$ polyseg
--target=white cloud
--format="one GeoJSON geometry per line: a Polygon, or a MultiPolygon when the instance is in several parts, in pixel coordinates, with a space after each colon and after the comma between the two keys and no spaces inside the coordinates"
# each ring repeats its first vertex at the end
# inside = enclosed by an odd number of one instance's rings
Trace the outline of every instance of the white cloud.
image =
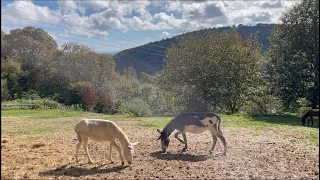
{"type": "Polygon", "coordinates": [[[165,31],[161,33],[163,34],[163,35],[167,37],[171,34],[165,31]]]}
{"type": "MultiPolygon", "coordinates": [[[[108,37],[108,30],[115,29],[123,32],[139,30],[159,30],[163,31],[175,29],[188,30],[196,30],[196,29],[230,25],[235,24],[254,24],[262,22],[265,23],[276,23],[284,10],[298,2],[284,1],[191,1],[119,1],[70,1],[62,0],[58,2],[59,10],[52,10],[44,6],[37,6],[31,1],[15,1],[2,8],[2,12],[8,14],[12,15],[59,25],[68,26],[78,29],[69,29],[66,33],[57,35],[58,37],[63,36],[67,37],[69,32],[92,37],[100,33],[108,37]],[[88,13],[88,9],[94,14],[84,15],[85,12],[88,13]]],[[[19,22],[25,20],[6,16],[5,19],[14,19],[19,22]]],[[[30,21],[30,24],[37,23],[30,21]]]]}
{"type": "Polygon", "coordinates": [[[170,37],[171,33],[167,32],[168,31],[164,31],[160,34],[158,35],[162,38],[166,38],[170,37]]]}
{"type": "Polygon", "coordinates": [[[276,8],[282,8],[283,6],[282,2],[279,0],[275,1],[260,1],[254,2],[255,5],[260,6],[260,7],[265,9],[266,8],[273,8],[271,9],[276,8]]]}
{"type": "MultiPolygon", "coordinates": [[[[15,1],[11,4],[7,4],[6,8],[1,9],[1,12],[15,16],[36,20],[36,21],[40,21],[52,23],[58,23],[59,21],[60,11],[57,11],[51,10],[47,7],[38,6],[34,5],[31,1],[15,1]]],[[[26,21],[19,18],[9,17],[6,19],[14,19],[18,21],[26,21]]]]}
{"type": "Polygon", "coordinates": [[[82,1],[85,6],[89,8],[91,8],[98,11],[110,7],[110,3],[112,2],[108,1],[95,1],[89,0],[91,1],[82,1]]]}

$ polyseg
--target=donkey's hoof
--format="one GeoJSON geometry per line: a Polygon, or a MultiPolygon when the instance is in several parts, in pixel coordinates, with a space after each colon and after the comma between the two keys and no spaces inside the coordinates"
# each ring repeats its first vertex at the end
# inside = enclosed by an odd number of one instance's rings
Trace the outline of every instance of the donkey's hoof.
{"type": "Polygon", "coordinates": [[[124,166],[124,162],[121,162],[121,165],[124,166]]]}
{"type": "Polygon", "coordinates": [[[187,151],[187,148],[184,148],[180,151],[184,152],[187,151]]]}
{"type": "Polygon", "coordinates": [[[113,161],[109,162],[112,164],[115,162],[113,161]]]}

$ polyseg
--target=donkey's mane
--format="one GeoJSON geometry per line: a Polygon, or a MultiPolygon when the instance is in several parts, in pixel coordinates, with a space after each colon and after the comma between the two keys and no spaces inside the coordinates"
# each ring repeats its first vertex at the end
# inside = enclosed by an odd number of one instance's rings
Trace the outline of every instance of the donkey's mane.
{"type": "Polygon", "coordinates": [[[126,145],[130,144],[130,142],[127,136],[117,125],[113,123],[115,127],[115,132],[117,136],[119,141],[120,141],[122,145],[126,145]]]}
{"type": "Polygon", "coordinates": [[[173,119],[167,124],[163,130],[163,132],[166,132],[168,137],[169,137],[171,133],[175,130],[174,123],[175,118],[173,119]]]}

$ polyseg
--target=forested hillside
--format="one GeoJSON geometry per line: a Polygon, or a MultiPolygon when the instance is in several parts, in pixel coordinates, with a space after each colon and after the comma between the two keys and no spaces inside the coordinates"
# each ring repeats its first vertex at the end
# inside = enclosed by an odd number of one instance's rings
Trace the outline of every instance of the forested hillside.
{"type": "MultiPolygon", "coordinates": [[[[138,75],[143,72],[154,76],[157,71],[161,71],[163,68],[163,62],[166,57],[166,49],[172,44],[177,43],[177,37],[193,34],[191,35],[204,35],[210,32],[216,32],[231,31],[233,27],[219,27],[221,28],[216,28],[200,30],[187,33],[177,36],[159,41],[154,42],[141,46],[130,49],[124,50],[114,55],[114,59],[116,63],[116,70],[123,74],[125,68],[132,66],[135,69],[138,75]]],[[[259,41],[262,45],[262,50],[265,51],[270,47],[270,43],[268,39],[275,25],[273,24],[259,24],[255,26],[248,26],[240,25],[236,28],[239,34],[245,39],[249,38],[251,34],[258,32],[258,37],[259,41]]]]}

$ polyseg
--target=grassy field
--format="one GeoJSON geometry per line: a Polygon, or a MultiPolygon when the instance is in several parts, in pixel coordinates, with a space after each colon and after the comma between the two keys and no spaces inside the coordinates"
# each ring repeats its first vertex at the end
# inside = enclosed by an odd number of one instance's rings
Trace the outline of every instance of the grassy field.
{"type": "MultiPolygon", "coordinates": [[[[87,170],[94,167],[85,164],[84,166],[88,172],[84,174],[79,171],[74,171],[77,165],[73,165],[59,174],[61,170],[56,170],[56,168],[62,168],[58,165],[64,163],[69,165],[73,160],[75,141],[75,134],[73,130],[75,123],[84,118],[95,118],[113,120],[122,127],[124,131],[137,140],[144,142],[149,142],[138,148],[139,153],[144,153],[146,161],[157,163],[168,163],[164,157],[153,154],[146,156],[151,152],[159,150],[158,144],[155,140],[158,135],[155,129],[164,127],[173,117],[141,117],[118,115],[105,115],[79,111],[57,110],[7,110],[1,112],[1,127],[2,175],[2,179],[39,178],[68,178],[73,177],[90,178],[115,177],[122,178],[149,177],[147,176],[165,178],[176,175],[176,170],[172,170],[172,174],[162,175],[153,169],[130,176],[130,170],[125,170],[121,171],[123,176],[114,176],[115,171],[120,169],[112,169],[115,167],[106,167],[105,171],[95,171],[95,169],[87,170]],[[39,153],[42,153],[43,157],[50,158],[42,163],[35,161],[38,157],[39,153]],[[23,161],[19,154],[25,151],[28,155],[23,161]],[[59,141],[59,147],[52,146],[59,141]],[[54,161],[52,158],[58,158],[54,161]],[[55,153],[52,149],[56,149],[55,153]]],[[[251,153],[255,153],[257,149],[261,149],[261,143],[271,141],[277,145],[265,148],[274,148],[274,152],[284,151],[286,142],[295,149],[295,155],[291,154],[292,162],[297,169],[304,167],[299,161],[305,161],[296,155],[299,153],[309,151],[312,153],[319,155],[319,128],[305,127],[301,126],[299,120],[293,116],[268,115],[260,116],[232,115],[221,115],[222,119],[221,127],[223,132],[229,141],[230,150],[237,159],[239,154],[244,153],[246,145],[247,149],[253,148],[248,155],[249,158],[251,153]],[[244,149],[239,149],[238,145],[239,141],[247,144],[242,144],[244,149]]],[[[252,169],[244,169],[245,173],[235,170],[234,171],[243,175],[239,177],[235,177],[222,167],[231,165],[223,163],[236,163],[232,161],[228,162],[222,161],[220,165],[224,174],[211,174],[206,177],[237,178],[248,178],[252,169]]],[[[297,172],[296,177],[316,177],[318,172],[319,162],[316,158],[311,162],[316,165],[318,169],[312,168],[305,172],[297,172]]],[[[177,154],[170,158],[177,158],[175,162],[179,164],[185,161],[191,162],[190,157],[198,159],[200,157],[188,154],[184,158],[177,154]]],[[[207,139],[204,145],[209,147],[211,138],[206,134],[202,135],[189,135],[192,147],[192,139],[197,142],[201,140],[197,138],[203,136],[207,139]]],[[[280,171],[280,174],[273,174],[274,177],[289,177],[285,175],[293,167],[287,167],[290,169],[280,171]]],[[[194,148],[188,153],[201,153],[205,147],[198,147],[198,149],[194,148]]],[[[253,177],[266,177],[271,175],[267,173],[265,174],[261,173],[253,177]]],[[[182,146],[174,141],[171,148],[182,146]]],[[[147,167],[152,166],[149,164],[144,165],[140,160],[138,165],[147,167]]],[[[237,160],[244,163],[251,158],[237,160]]],[[[191,178],[194,176],[184,176],[178,175],[178,177],[191,178]]],[[[98,144],[92,143],[95,148],[100,147],[98,144]]],[[[153,167],[158,168],[163,166],[158,164],[153,167]]],[[[94,154],[93,157],[99,158],[99,154],[94,154]]],[[[220,143],[217,149],[222,148],[220,143]]],[[[190,165],[191,170],[196,170],[190,165]]],[[[210,160],[204,161],[210,164],[210,160]]],[[[314,124],[318,124],[317,119],[314,124]]],[[[283,152],[285,156],[287,152],[283,152]]],[[[115,157],[119,157],[115,153],[115,157]]],[[[252,157],[257,155],[252,154],[252,157]]]]}

